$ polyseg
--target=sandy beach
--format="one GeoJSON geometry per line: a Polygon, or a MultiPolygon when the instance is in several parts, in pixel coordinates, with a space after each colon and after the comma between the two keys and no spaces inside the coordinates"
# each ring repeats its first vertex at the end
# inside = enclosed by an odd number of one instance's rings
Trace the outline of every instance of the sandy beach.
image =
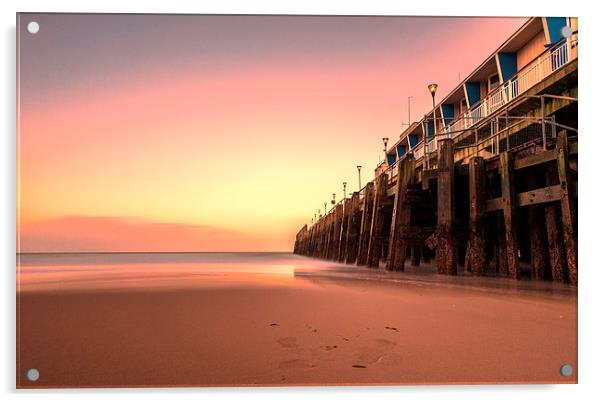
{"type": "Polygon", "coordinates": [[[245,254],[232,257],[216,256],[72,256],[21,256],[17,303],[17,387],[91,387],[309,385],[501,383],[573,383],[577,381],[577,290],[549,283],[468,277],[441,277],[431,273],[387,273],[284,254],[245,254]],[[24,375],[33,366],[40,371],[40,379],[32,384],[24,375]],[[561,377],[559,367],[567,362],[576,369],[571,377],[561,377]]]}

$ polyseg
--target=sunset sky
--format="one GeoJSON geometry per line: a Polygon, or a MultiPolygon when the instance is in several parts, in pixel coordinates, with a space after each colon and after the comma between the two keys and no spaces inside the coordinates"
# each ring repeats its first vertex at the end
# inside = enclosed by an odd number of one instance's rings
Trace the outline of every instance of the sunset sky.
{"type": "Polygon", "coordinates": [[[19,27],[18,172],[19,251],[291,251],[295,234],[335,192],[340,200],[343,180],[351,191],[358,190],[356,165],[363,165],[362,182],[372,179],[382,148],[381,137],[397,138],[407,121],[407,96],[412,96],[412,120],[420,119],[432,103],[426,87],[431,81],[439,84],[438,96],[444,96],[500,44],[524,22],[524,18],[480,18],[101,15],[21,14],[19,27]],[[27,33],[26,24],[35,19],[41,26],[36,35],[27,33]]]}

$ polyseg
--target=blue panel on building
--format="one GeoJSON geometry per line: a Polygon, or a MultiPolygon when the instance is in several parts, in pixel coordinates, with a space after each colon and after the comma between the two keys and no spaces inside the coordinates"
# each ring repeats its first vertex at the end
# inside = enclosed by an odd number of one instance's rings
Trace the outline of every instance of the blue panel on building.
{"type": "Polygon", "coordinates": [[[566,26],[567,22],[566,17],[546,17],[546,22],[548,30],[549,37],[550,39],[550,43],[555,43],[563,38],[561,32],[562,27],[566,26]]]}
{"type": "Polygon", "coordinates": [[[453,122],[454,118],[454,108],[453,104],[443,104],[441,107],[442,112],[445,125],[447,125],[453,122]]]}
{"type": "Polygon", "coordinates": [[[479,102],[480,98],[480,83],[478,82],[466,82],[465,84],[466,94],[467,92],[469,106],[472,106],[479,102]]]}
{"type": "Polygon", "coordinates": [[[406,146],[405,144],[403,145],[397,145],[397,154],[399,159],[400,159],[405,155],[406,151],[406,146]]]}
{"type": "Polygon", "coordinates": [[[427,137],[429,138],[433,138],[434,136],[434,126],[433,121],[428,121],[427,124],[427,137]]]}
{"type": "Polygon", "coordinates": [[[394,154],[387,154],[387,161],[388,165],[391,165],[395,163],[396,159],[396,155],[394,154]]]}
{"type": "Polygon", "coordinates": [[[418,135],[414,134],[409,134],[408,138],[409,144],[412,149],[418,144],[418,135]]]}
{"type": "Polygon", "coordinates": [[[498,54],[501,72],[502,74],[501,81],[504,82],[506,81],[513,75],[517,72],[517,57],[516,53],[502,53],[504,52],[498,54]]]}

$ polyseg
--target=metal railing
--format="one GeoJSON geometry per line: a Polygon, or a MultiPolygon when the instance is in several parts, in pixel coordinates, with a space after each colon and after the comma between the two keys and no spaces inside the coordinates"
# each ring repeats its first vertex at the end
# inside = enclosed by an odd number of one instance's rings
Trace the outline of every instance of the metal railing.
{"type": "MultiPolygon", "coordinates": [[[[455,151],[469,150],[462,153],[462,159],[467,159],[473,156],[481,156],[487,158],[494,157],[507,150],[514,151],[535,144],[545,147],[557,136],[558,131],[563,129],[568,131],[570,136],[578,135],[578,130],[555,122],[553,117],[543,119],[539,117],[527,116],[511,116],[497,117],[491,121],[491,131],[480,137],[475,134],[455,145],[455,151]]],[[[397,175],[397,163],[390,166],[387,172],[389,183],[393,181],[397,175]]],[[[413,155],[418,159],[424,156],[424,147],[420,143],[413,155]]],[[[433,138],[427,145],[429,156],[436,151],[436,142],[433,138]]],[[[437,137],[445,137],[445,134],[441,134],[437,137]]]]}
{"type": "Polygon", "coordinates": [[[466,143],[461,146],[456,145],[455,150],[468,149],[462,155],[463,160],[475,156],[481,156],[485,158],[494,157],[505,151],[515,151],[534,144],[543,146],[544,148],[556,137],[559,130],[564,129],[574,134],[578,133],[577,129],[556,123],[554,119],[550,118],[542,120],[535,117],[510,117],[507,122],[505,118],[497,118],[492,121],[493,130],[491,134],[483,138],[479,138],[475,135],[470,143],[466,143]]]}
{"type": "Polygon", "coordinates": [[[359,191],[359,197],[360,203],[364,198],[366,193],[366,189],[367,185],[364,185],[359,191]]]}
{"type": "Polygon", "coordinates": [[[545,53],[531,62],[473,107],[462,114],[457,120],[446,126],[444,130],[448,137],[454,137],[463,131],[471,127],[516,98],[521,95],[555,71],[565,65],[571,60],[569,48],[566,41],[564,41],[551,50],[545,53]]]}

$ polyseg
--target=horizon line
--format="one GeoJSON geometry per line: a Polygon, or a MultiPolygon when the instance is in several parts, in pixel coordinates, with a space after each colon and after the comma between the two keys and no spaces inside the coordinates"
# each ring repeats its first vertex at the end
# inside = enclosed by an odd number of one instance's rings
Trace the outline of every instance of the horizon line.
{"type": "Polygon", "coordinates": [[[265,253],[292,254],[292,251],[64,251],[66,252],[58,251],[50,251],[18,252],[17,250],[16,255],[39,254],[214,254],[241,253],[252,254],[265,253]]]}

